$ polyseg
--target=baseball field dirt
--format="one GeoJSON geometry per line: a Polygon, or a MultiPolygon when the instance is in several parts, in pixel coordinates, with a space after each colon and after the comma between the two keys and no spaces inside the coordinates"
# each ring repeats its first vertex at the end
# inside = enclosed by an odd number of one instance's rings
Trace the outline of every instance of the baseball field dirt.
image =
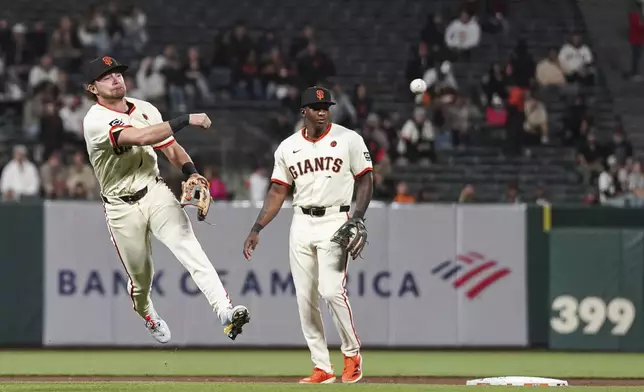
{"type": "MultiPolygon", "coordinates": [[[[0,351],[0,391],[219,391],[285,391],[302,388],[296,381],[311,372],[310,355],[305,351],[262,350],[258,351],[155,349],[151,350],[84,350],[68,351],[50,350],[0,351]]],[[[437,390],[452,392],[471,391],[473,387],[465,385],[466,381],[477,378],[501,376],[529,376],[555,378],[567,380],[571,391],[625,391],[644,390],[644,354],[558,353],[544,352],[380,351],[364,350],[365,379],[351,388],[362,390],[394,391],[437,390]]],[[[322,388],[326,391],[349,387],[340,383],[332,385],[303,387],[313,390],[322,388]]],[[[334,351],[333,359],[338,377],[342,367],[342,356],[334,351]]],[[[477,387],[486,391],[507,390],[503,387],[477,387]]]]}

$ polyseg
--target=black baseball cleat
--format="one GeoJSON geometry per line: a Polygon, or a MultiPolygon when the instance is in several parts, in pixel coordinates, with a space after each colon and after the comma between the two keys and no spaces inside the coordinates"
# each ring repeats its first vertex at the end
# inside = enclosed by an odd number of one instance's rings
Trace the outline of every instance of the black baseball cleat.
{"type": "Polygon", "coordinates": [[[246,307],[242,305],[238,305],[231,310],[231,314],[230,318],[231,322],[224,328],[224,332],[230,339],[234,341],[238,335],[242,333],[242,327],[250,321],[249,311],[246,307]]]}

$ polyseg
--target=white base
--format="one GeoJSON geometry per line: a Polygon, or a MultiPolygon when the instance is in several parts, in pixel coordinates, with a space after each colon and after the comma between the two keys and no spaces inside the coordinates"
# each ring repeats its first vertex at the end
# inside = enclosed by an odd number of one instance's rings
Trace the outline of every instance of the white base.
{"type": "Polygon", "coordinates": [[[564,380],[560,380],[548,378],[534,377],[511,376],[509,377],[494,377],[472,380],[467,381],[465,385],[472,386],[482,385],[501,386],[546,386],[550,387],[559,386],[568,386],[568,382],[564,380]]]}

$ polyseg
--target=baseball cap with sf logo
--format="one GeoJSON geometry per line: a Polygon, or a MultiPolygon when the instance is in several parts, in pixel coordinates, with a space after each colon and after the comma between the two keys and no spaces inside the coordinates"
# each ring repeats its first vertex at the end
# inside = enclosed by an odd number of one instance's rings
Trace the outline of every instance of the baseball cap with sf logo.
{"type": "Polygon", "coordinates": [[[308,88],[302,93],[301,100],[301,107],[303,108],[308,106],[321,104],[326,105],[335,105],[335,102],[332,100],[331,93],[328,89],[322,87],[314,86],[309,88],[308,88]]]}
{"type": "Polygon", "coordinates": [[[128,65],[121,64],[113,58],[109,56],[103,56],[95,59],[88,63],[86,73],[86,80],[88,84],[90,84],[99,79],[105,75],[113,72],[120,73],[124,73],[128,69],[128,65]]]}

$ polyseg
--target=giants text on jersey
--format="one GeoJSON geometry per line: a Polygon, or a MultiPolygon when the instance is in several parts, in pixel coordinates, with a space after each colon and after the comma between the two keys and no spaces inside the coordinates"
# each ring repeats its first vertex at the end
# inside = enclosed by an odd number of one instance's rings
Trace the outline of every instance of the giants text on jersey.
{"type": "Polygon", "coordinates": [[[355,178],[363,175],[373,168],[370,155],[361,136],[356,132],[336,124],[331,123],[323,134],[315,141],[307,137],[304,130],[296,133],[283,141],[275,152],[275,162],[271,181],[286,186],[296,185],[293,197],[293,206],[308,207],[324,207],[350,205],[352,200],[355,178]]]}

